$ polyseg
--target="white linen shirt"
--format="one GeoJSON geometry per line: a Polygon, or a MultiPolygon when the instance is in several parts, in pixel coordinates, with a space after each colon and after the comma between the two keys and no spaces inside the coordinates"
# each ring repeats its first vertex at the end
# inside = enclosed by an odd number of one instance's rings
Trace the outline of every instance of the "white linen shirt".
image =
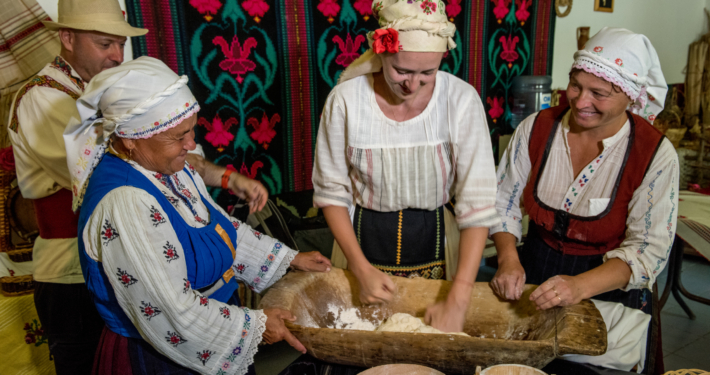
{"type": "MultiPolygon", "coordinates": [[[[204,297],[187,283],[187,271],[181,244],[167,214],[163,212],[156,198],[144,190],[126,186],[114,189],[101,200],[91,215],[82,236],[87,254],[94,260],[101,262],[119,304],[144,339],[161,353],[181,365],[201,373],[244,374],[252,363],[265,328],[266,317],[261,310],[251,310],[234,306],[204,297]],[[116,275],[118,269],[127,273],[138,282],[126,287],[116,275]],[[105,223],[110,223],[116,240],[102,241],[102,233],[105,223]],[[167,254],[167,246],[173,251],[167,254]]],[[[247,225],[228,215],[212,200],[200,176],[190,167],[190,172],[180,171],[170,177],[146,170],[131,160],[131,165],[150,180],[163,193],[187,224],[200,229],[210,222],[209,212],[200,195],[231,221],[237,230],[237,238],[233,245],[236,251],[233,269],[236,277],[257,292],[261,292],[283,276],[297,253],[274,239],[256,232],[247,225]],[[182,197],[175,195],[165,182],[171,178],[182,197]],[[189,207],[183,199],[188,200],[194,209],[189,207]],[[193,174],[194,183],[188,174],[193,174]]]]}
{"type": "Polygon", "coordinates": [[[489,132],[483,106],[477,93],[471,85],[446,72],[438,71],[432,98],[422,113],[410,120],[399,122],[386,117],[376,102],[372,74],[357,77],[335,86],[327,99],[321,119],[316,145],[316,156],[313,173],[314,205],[318,207],[339,206],[350,208],[354,204],[385,213],[409,208],[433,210],[445,204],[455,195],[456,199],[456,217],[459,228],[474,227],[488,227],[500,222],[495,209],[495,170],[489,132]]]}
{"type": "MultiPolygon", "coordinates": [[[[11,109],[10,117],[15,110],[19,124],[17,132],[7,129],[12,144],[15,159],[18,183],[23,197],[27,199],[37,199],[49,196],[63,188],[71,190],[70,176],[67,165],[65,145],[63,135],[65,128],[72,118],[80,119],[75,100],[69,95],[54,88],[37,86],[30,89],[22,98],[19,106],[11,109]]],[[[45,239],[37,236],[33,249],[34,272],[33,277],[35,281],[67,284],[84,282],[78,255],[77,238],[57,239],[45,239]]],[[[80,96],[84,91],[70,77],[80,81],[79,75],[70,67],[70,76],[49,62],[37,75],[50,77],[80,96]]]]}
{"type": "MultiPolygon", "coordinates": [[[[675,234],[678,200],[678,157],[670,141],[664,138],[640,186],[636,189],[630,202],[627,222],[626,237],[619,247],[606,253],[603,260],[619,258],[628,264],[633,273],[625,290],[651,288],[657,276],[663,271],[670,252],[675,234]]],[[[537,192],[540,200],[551,207],[585,217],[594,216],[604,211],[610,200],[627,148],[630,132],[630,124],[628,120],[615,135],[603,140],[603,151],[582,170],[578,176],[574,176],[568,140],[570,111],[562,119],[554,137],[547,163],[541,176],[537,192]]],[[[496,207],[503,223],[491,228],[490,233],[505,232],[514,234],[520,242],[522,235],[520,197],[529,179],[531,167],[528,151],[529,140],[537,113],[524,120],[516,130],[504,154],[498,169],[498,191],[496,207]]]]}

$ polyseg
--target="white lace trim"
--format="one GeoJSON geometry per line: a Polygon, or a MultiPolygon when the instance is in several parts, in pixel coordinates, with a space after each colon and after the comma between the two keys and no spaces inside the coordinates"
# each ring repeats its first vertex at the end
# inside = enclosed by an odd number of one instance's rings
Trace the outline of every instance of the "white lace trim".
{"type": "MultiPolygon", "coordinates": [[[[270,285],[271,284],[276,281],[281,279],[287,272],[289,268],[291,263],[295,257],[299,252],[292,250],[287,252],[287,253],[282,260],[279,266],[274,273],[270,281],[270,285]]],[[[288,247],[285,248],[288,249],[288,247]]]]}
{"type": "Polygon", "coordinates": [[[613,70],[604,65],[592,60],[584,58],[578,58],[571,67],[581,69],[588,73],[592,74],[609,82],[621,88],[632,100],[636,100],[640,96],[641,89],[634,85],[629,85],[630,82],[624,79],[623,77],[613,70]]]}
{"type": "Polygon", "coordinates": [[[254,363],[254,357],[258,351],[258,346],[262,341],[263,334],[266,328],[265,325],[268,317],[260,310],[250,310],[256,319],[254,321],[260,324],[255,324],[254,331],[252,334],[252,338],[244,360],[238,368],[236,372],[237,375],[243,375],[247,373],[248,367],[254,363]]]}

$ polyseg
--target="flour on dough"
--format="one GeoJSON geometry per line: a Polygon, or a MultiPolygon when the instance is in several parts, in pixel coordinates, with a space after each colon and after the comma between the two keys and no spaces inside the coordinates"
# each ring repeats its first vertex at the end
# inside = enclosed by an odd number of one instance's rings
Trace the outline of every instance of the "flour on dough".
{"type": "Polygon", "coordinates": [[[415,317],[409,314],[403,313],[396,313],[390,317],[377,328],[376,331],[387,332],[398,332],[419,333],[450,334],[468,336],[470,336],[463,332],[453,333],[446,333],[425,324],[422,318],[415,317]]]}
{"type": "Polygon", "coordinates": [[[341,309],[331,304],[328,307],[328,312],[333,314],[336,317],[333,325],[327,327],[330,328],[356,330],[374,331],[376,327],[372,322],[360,318],[358,308],[341,309]]]}

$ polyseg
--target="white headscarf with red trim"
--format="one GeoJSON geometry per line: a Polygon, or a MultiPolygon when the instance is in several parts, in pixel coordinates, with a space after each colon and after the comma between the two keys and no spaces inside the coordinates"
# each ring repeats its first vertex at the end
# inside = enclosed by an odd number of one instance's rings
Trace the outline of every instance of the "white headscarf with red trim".
{"type": "Polygon", "coordinates": [[[395,53],[401,51],[424,52],[445,52],[456,47],[453,37],[456,30],[455,25],[447,20],[444,2],[440,0],[375,0],[372,4],[373,13],[378,20],[380,28],[368,33],[367,37],[370,48],[356,60],[352,62],[340,76],[339,83],[363,75],[380,71],[382,67],[381,59],[378,55],[384,52],[395,53]]]}
{"type": "Polygon", "coordinates": [[[656,117],[663,109],[665,98],[668,88],[661,68],[659,59],[655,49],[647,37],[621,28],[609,28],[605,27],[588,40],[584,48],[575,53],[572,68],[581,69],[620,87],[628,97],[635,101],[629,110],[653,123],[656,117]]]}
{"type": "Polygon", "coordinates": [[[84,93],[77,101],[77,106],[81,119],[69,124],[64,133],[64,137],[69,171],[72,178],[73,209],[77,210],[80,206],[92,172],[105,154],[111,135],[115,134],[121,138],[144,139],[173,128],[199,111],[200,107],[187,85],[188,80],[187,76],[180,77],[161,61],[150,57],[141,57],[116,67],[105,70],[91,79],[84,93]]]}

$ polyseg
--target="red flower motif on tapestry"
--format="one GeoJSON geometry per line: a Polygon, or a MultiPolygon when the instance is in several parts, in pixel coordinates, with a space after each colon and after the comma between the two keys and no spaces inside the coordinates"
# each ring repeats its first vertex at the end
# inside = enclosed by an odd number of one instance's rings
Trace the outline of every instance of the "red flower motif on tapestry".
{"type": "Polygon", "coordinates": [[[511,68],[513,62],[518,59],[519,55],[515,50],[516,45],[519,40],[519,36],[511,37],[510,34],[507,38],[503,36],[498,40],[502,43],[503,50],[500,55],[502,59],[508,62],[508,67],[511,68]]]}
{"type": "Polygon", "coordinates": [[[429,15],[436,11],[437,7],[437,5],[435,2],[424,0],[420,6],[427,15],[429,15]]]}
{"type": "Polygon", "coordinates": [[[205,140],[215,147],[221,153],[227,145],[234,139],[234,135],[229,132],[229,129],[234,125],[238,124],[238,120],[235,118],[230,118],[224,123],[217,113],[213,119],[211,124],[207,119],[200,117],[198,120],[198,124],[206,128],[208,132],[205,136],[205,140]]]}
{"type": "Polygon", "coordinates": [[[363,17],[365,21],[369,20],[369,16],[373,14],[372,5],[372,0],[356,0],[353,4],[353,8],[355,8],[363,17]]]}
{"type": "Polygon", "coordinates": [[[247,0],[242,3],[242,6],[254,20],[255,22],[259,23],[263,17],[266,12],[270,9],[269,5],[263,0],[247,0]]]}
{"type": "Polygon", "coordinates": [[[320,2],[317,7],[317,8],[327,19],[331,24],[334,20],[334,18],[338,13],[340,9],[340,5],[334,0],[320,0],[320,2]]]}
{"type": "Polygon", "coordinates": [[[344,67],[346,67],[352,63],[356,59],[361,55],[358,52],[361,44],[366,41],[365,37],[361,35],[357,35],[354,42],[349,33],[348,33],[345,41],[343,41],[341,37],[337,35],[333,37],[333,42],[338,44],[341,51],[341,53],[336,59],[336,63],[344,67]]]}
{"type": "Polygon", "coordinates": [[[516,17],[521,23],[521,25],[524,25],[530,15],[529,11],[527,10],[532,3],[532,0],[516,0],[516,5],[518,9],[515,13],[516,17]]]}
{"type": "Polygon", "coordinates": [[[509,13],[509,7],[511,3],[511,0],[490,0],[496,5],[493,10],[495,17],[496,17],[499,24],[502,23],[502,19],[509,13]]]}
{"type": "Polygon", "coordinates": [[[237,36],[235,34],[230,47],[222,36],[218,36],[213,39],[213,44],[221,46],[222,51],[226,58],[219,65],[221,69],[237,75],[236,81],[241,84],[244,79],[241,75],[254,70],[256,66],[255,63],[248,59],[252,48],[257,46],[256,38],[250,37],[245,40],[243,46],[240,43],[237,36]]]}
{"type": "Polygon", "coordinates": [[[460,5],[461,1],[462,0],[448,0],[447,4],[445,9],[450,21],[453,22],[455,17],[460,13],[462,9],[460,5]]]}
{"type": "Polygon", "coordinates": [[[209,22],[213,19],[213,14],[214,16],[222,5],[222,3],[218,0],[190,0],[189,4],[195,8],[200,14],[204,14],[204,19],[209,22]]]}
{"type": "Polygon", "coordinates": [[[252,164],[251,168],[247,168],[246,164],[244,162],[242,165],[240,169],[239,173],[248,177],[255,180],[258,169],[263,167],[264,165],[261,161],[257,161],[252,164]]]}
{"type": "Polygon", "coordinates": [[[400,50],[400,46],[398,38],[398,31],[392,28],[390,28],[385,30],[381,29],[377,29],[373,35],[374,42],[372,46],[373,50],[376,54],[380,54],[384,52],[396,53],[400,50]]]}
{"type": "Polygon", "coordinates": [[[256,130],[250,134],[251,138],[261,145],[267,150],[270,143],[276,134],[274,128],[276,123],[280,122],[280,118],[279,114],[274,114],[270,120],[264,112],[260,123],[256,118],[251,117],[247,120],[247,124],[253,127],[256,130]]]}
{"type": "Polygon", "coordinates": [[[494,97],[487,97],[487,103],[492,107],[488,112],[492,119],[494,123],[497,122],[497,118],[504,114],[503,104],[504,106],[504,98],[502,97],[498,98],[494,97]]]}

